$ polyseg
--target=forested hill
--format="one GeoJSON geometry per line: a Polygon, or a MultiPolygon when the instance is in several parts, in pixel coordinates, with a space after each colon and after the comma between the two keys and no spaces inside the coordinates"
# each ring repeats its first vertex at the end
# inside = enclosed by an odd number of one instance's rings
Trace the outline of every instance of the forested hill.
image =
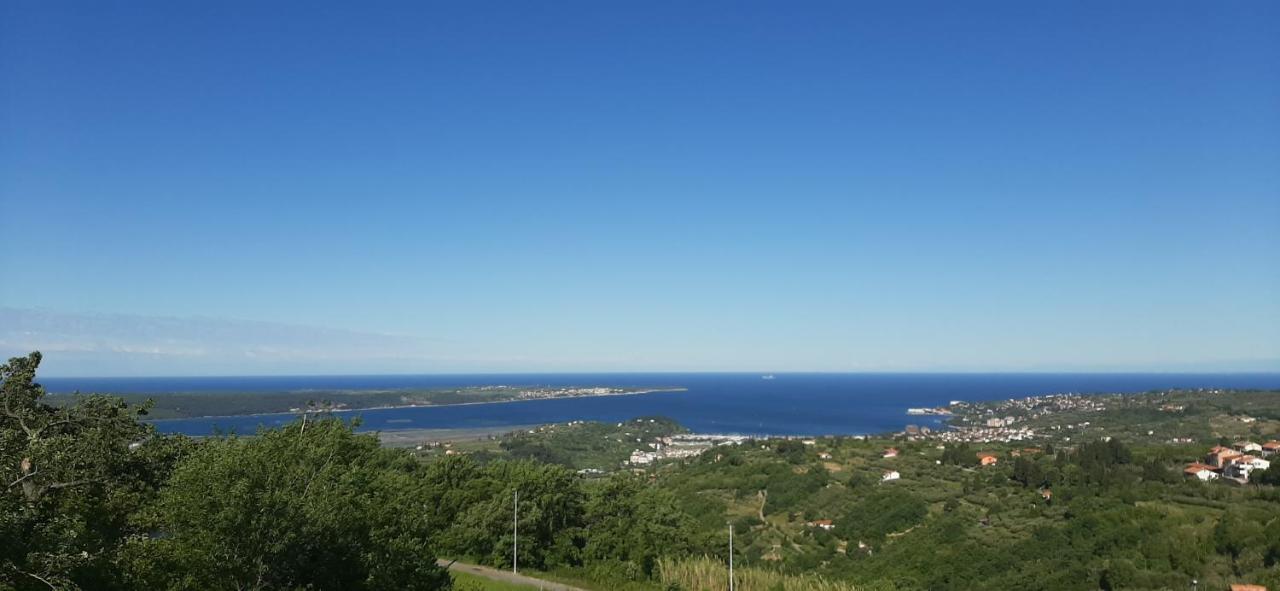
{"type": "MultiPolygon", "coordinates": [[[[1246,484],[1185,478],[1182,468],[1220,440],[1209,430],[1204,439],[1177,443],[1073,436],[1074,440],[947,443],[925,437],[689,440],[676,425],[650,418],[616,425],[568,425],[496,441],[491,449],[450,449],[453,453],[387,449],[338,420],[312,417],[249,437],[188,438],[159,434],[138,419],[137,409],[111,397],[87,396],[68,406],[50,406],[35,381],[38,353],[0,366],[0,483],[0,589],[448,589],[454,582],[434,561],[442,556],[508,568],[511,564],[513,497],[519,491],[519,560],[522,570],[592,589],[673,590],[727,588],[727,525],[735,529],[736,587],[742,591],[888,589],[1188,589],[1226,589],[1231,582],[1280,587],[1280,471],[1257,470],[1246,484]],[[611,437],[607,446],[586,445],[572,434],[611,437]]],[[[1277,439],[1277,433],[1265,430],[1256,439],[1277,439]]]]}

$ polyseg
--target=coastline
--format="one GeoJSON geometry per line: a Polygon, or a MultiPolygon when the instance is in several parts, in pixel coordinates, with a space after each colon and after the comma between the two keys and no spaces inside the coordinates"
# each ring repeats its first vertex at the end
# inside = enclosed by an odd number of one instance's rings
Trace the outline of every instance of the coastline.
{"type": "MultiPolygon", "coordinates": [[[[342,420],[362,419],[361,432],[400,431],[420,426],[438,428],[561,423],[577,420],[612,422],[640,416],[662,416],[674,419],[694,433],[746,435],[756,437],[801,436],[810,437],[871,435],[893,433],[913,434],[910,424],[948,433],[963,424],[960,417],[906,415],[908,408],[936,408],[958,400],[981,408],[994,401],[1013,401],[1060,392],[1103,392],[1134,393],[1160,391],[1172,387],[1238,389],[1273,389],[1272,379],[1204,376],[1203,383],[1175,386],[1165,385],[1158,376],[1116,379],[1106,376],[1027,377],[1023,376],[846,376],[804,375],[763,382],[758,377],[689,375],[687,380],[662,379],[663,383],[629,383],[625,375],[614,381],[594,377],[593,383],[625,384],[634,389],[618,396],[675,389],[674,383],[695,396],[674,394],[647,398],[611,398],[583,395],[597,399],[538,405],[478,406],[474,405],[549,400],[542,398],[494,400],[491,396],[434,398],[438,410],[417,412],[411,409],[428,406],[422,398],[379,397],[338,399],[364,408],[335,410],[342,420]],[[467,404],[468,408],[449,409],[445,402],[467,404]]],[[[228,401],[189,407],[186,415],[152,413],[147,419],[158,431],[205,435],[220,431],[253,432],[258,426],[278,427],[304,415],[293,401],[237,401],[229,396],[228,401]]],[[[574,383],[562,377],[552,380],[562,385],[574,383]]],[[[964,415],[975,409],[964,408],[952,409],[964,415]]],[[[185,406],[175,399],[170,408],[185,406]]]]}
{"type": "Polygon", "coordinates": [[[433,404],[383,405],[357,408],[320,411],[284,411],[231,415],[200,415],[194,416],[144,420],[143,422],[150,424],[166,423],[180,421],[228,418],[287,416],[301,416],[305,414],[351,413],[364,411],[421,408],[439,408],[480,405],[503,404],[557,400],[629,396],[669,392],[687,392],[688,388],[679,387],[675,388],[655,388],[630,392],[522,399],[433,404]]]}

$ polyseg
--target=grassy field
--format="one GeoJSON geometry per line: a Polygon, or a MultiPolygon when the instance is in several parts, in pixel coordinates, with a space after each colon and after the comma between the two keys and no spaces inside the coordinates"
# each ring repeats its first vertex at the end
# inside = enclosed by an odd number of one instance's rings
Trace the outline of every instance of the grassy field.
{"type": "Polygon", "coordinates": [[[454,587],[455,591],[536,591],[537,587],[492,580],[467,573],[453,572],[454,587]]]}
{"type": "MultiPolygon", "coordinates": [[[[747,567],[737,569],[734,574],[734,588],[743,591],[856,591],[857,587],[847,583],[829,580],[813,575],[787,575],[771,570],[747,567]]],[[[718,560],[704,557],[681,560],[663,559],[660,564],[660,578],[662,582],[680,589],[716,590],[730,588],[727,565],[718,560]]]]}

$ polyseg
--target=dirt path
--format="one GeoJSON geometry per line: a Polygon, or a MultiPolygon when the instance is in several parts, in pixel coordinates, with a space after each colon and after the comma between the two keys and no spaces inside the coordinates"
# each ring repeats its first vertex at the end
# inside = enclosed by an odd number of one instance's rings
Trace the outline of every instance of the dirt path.
{"type": "Polygon", "coordinates": [[[440,559],[436,561],[439,566],[446,567],[451,571],[463,572],[489,579],[530,586],[547,591],[587,591],[587,590],[559,583],[547,581],[513,573],[506,570],[500,570],[488,567],[457,562],[440,559]]]}

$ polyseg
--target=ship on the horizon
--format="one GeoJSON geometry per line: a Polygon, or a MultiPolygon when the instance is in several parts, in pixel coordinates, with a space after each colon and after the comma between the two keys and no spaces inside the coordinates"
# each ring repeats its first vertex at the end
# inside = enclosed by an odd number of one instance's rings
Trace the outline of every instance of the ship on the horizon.
{"type": "Polygon", "coordinates": [[[775,379],[775,376],[771,374],[761,375],[761,379],[766,380],[771,380],[775,379]]]}

